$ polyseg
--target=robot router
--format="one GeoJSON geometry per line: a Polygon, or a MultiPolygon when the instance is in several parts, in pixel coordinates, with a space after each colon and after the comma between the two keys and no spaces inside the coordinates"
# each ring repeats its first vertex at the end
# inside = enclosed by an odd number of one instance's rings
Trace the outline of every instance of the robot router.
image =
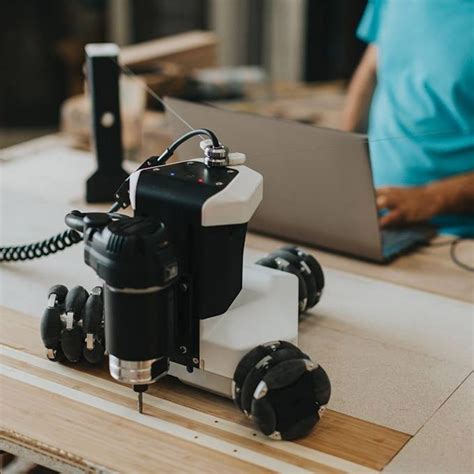
{"type": "Polygon", "coordinates": [[[262,199],[262,176],[245,165],[245,154],[229,152],[209,129],[197,129],[181,137],[158,158],[151,158],[129,177],[116,194],[117,202],[109,213],[82,213],[74,211],[66,216],[67,226],[83,235],[85,261],[104,282],[103,288],[96,287],[90,296],[81,286],[70,290],[58,285],[50,290],[49,303],[42,321],[42,337],[50,358],[55,360],[65,357],[74,363],[84,358],[90,362],[99,362],[104,355],[104,339],[111,377],[130,386],[138,393],[140,413],[142,409],[142,395],[149,385],[168,374],[197,387],[232,398],[237,406],[267,435],[274,439],[294,439],[307,435],[318,421],[330,398],[330,382],[324,370],[297,347],[299,314],[318,302],[324,283],[323,273],[316,260],[296,247],[283,248],[252,265],[242,264],[247,224],[262,199]],[[170,164],[165,164],[179,144],[196,135],[207,135],[211,139],[201,143],[206,157],[170,164]],[[134,211],[134,218],[115,212],[130,205],[134,211]]]}
{"type": "Polygon", "coordinates": [[[105,283],[88,292],[81,286],[70,289],[58,284],[49,290],[47,307],[41,321],[41,335],[49,359],[99,364],[108,353],[109,372],[113,378],[132,387],[138,394],[138,409],[143,411],[143,394],[150,385],[168,373],[186,383],[232,398],[239,409],[254,421],[263,433],[274,439],[295,439],[307,435],[319,420],[330,398],[330,382],[324,370],[297,347],[299,314],[317,304],[324,286],[323,272],[313,257],[294,247],[280,249],[252,265],[242,265],[247,225],[262,199],[262,176],[245,166],[245,154],[229,152],[212,131],[204,129],[190,131],[171,144],[160,156],[150,158],[127,178],[121,167],[120,119],[118,91],[118,48],[114,45],[87,45],[87,55],[98,171],[88,180],[86,196],[89,202],[105,201],[123,181],[115,195],[116,203],[108,213],[82,213],[76,210],[66,216],[67,231],[44,241],[24,246],[0,247],[0,261],[29,260],[54,253],[83,240],[85,261],[105,283]],[[166,163],[181,144],[195,136],[208,137],[200,143],[205,157],[171,164],[166,163]],[[117,212],[129,206],[133,207],[134,217],[117,212]]]}

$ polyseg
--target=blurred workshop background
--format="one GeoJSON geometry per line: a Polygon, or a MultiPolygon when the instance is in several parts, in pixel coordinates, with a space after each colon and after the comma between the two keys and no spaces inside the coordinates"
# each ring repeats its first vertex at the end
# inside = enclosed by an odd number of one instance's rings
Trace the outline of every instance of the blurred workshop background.
{"type": "Polygon", "coordinates": [[[152,154],[169,140],[160,102],[145,92],[145,86],[159,96],[170,95],[198,101],[212,102],[224,107],[338,128],[346,86],[364,50],[364,44],[355,38],[355,30],[368,0],[26,0],[11,2],[3,0],[0,21],[0,57],[2,68],[0,79],[0,148],[59,130],[68,135],[76,147],[89,148],[89,104],[84,89],[84,45],[91,42],[114,42],[121,46],[121,62],[125,69],[121,85],[124,148],[128,157],[138,159],[152,154]]]}

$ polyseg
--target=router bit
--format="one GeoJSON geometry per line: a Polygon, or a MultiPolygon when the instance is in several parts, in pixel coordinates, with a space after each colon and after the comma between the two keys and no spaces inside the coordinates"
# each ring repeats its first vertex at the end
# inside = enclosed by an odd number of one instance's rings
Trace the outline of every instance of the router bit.
{"type": "Polygon", "coordinates": [[[140,392],[137,397],[137,405],[139,413],[142,414],[143,412],[143,394],[144,393],[140,392]]]}
{"type": "Polygon", "coordinates": [[[146,384],[142,384],[138,385],[133,385],[133,389],[137,394],[137,409],[140,414],[144,413],[143,412],[143,393],[148,389],[148,385],[146,384]]]}

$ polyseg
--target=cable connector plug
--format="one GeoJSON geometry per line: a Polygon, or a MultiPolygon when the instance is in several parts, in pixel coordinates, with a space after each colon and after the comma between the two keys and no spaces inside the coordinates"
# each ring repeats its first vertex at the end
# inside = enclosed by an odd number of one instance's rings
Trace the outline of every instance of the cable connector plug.
{"type": "Polygon", "coordinates": [[[239,152],[229,152],[227,147],[220,145],[219,147],[215,147],[210,139],[205,139],[200,142],[200,148],[205,152],[206,158],[206,164],[213,166],[236,166],[240,165],[245,164],[246,160],[246,154],[239,152]],[[227,156],[224,158],[225,154],[227,156]]]}
{"type": "Polygon", "coordinates": [[[246,160],[246,156],[244,153],[238,152],[233,152],[228,154],[229,167],[230,166],[236,166],[245,164],[246,160]]]}

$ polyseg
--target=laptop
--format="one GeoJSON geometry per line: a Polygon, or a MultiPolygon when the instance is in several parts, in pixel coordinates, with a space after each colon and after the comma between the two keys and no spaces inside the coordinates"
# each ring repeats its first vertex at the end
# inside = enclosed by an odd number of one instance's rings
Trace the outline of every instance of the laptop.
{"type": "MultiPolygon", "coordinates": [[[[249,224],[250,230],[284,239],[296,243],[300,243],[380,263],[388,262],[420,245],[429,241],[436,233],[433,227],[421,225],[398,229],[380,230],[371,170],[367,136],[303,124],[286,120],[269,118],[247,113],[229,111],[215,107],[167,97],[167,119],[176,137],[190,129],[177,116],[182,117],[193,128],[209,128],[216,133],[220,141],[232,150],[246,153],[247,165],[264,176],[263,200],[249,224]]],[[[180,156],[189,158],[197,155],[196,143],[189,142],[180,149],[180,156]]]]}

